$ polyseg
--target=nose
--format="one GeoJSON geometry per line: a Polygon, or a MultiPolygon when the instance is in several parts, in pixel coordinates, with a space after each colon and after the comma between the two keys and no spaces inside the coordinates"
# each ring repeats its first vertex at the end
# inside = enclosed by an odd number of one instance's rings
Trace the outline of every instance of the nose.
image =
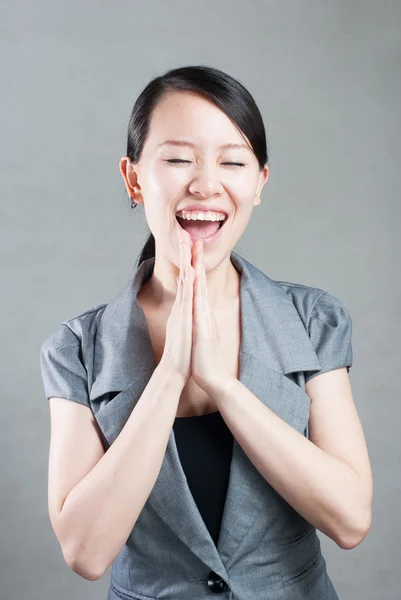
{"type": "Polygon", "coordinates": [[[218,169],[213,169],[213,167],[204,165],[206,166],[199,168],[197,176],[191,181],[189,188],[190,192],[195,195],[207,198],[222,193],[222,185],[218,173],[218,169]]]}

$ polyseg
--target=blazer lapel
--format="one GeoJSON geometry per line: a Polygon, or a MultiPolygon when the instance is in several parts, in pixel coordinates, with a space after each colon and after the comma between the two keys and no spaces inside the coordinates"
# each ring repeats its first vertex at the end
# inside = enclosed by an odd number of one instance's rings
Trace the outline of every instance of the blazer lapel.
{"type": "MultiPolygon", "coordinates": [[[[309,415],[310,401],[305,391],[286,376],[291,373],[310,370],[319,370],[321,366],[302,321],[292,301],[282,287],[238,254],[232,251],[231,261],[241,275],[240,294],[241,316],[240,380],[258,399],[299,432],[304,434],[309,415]]],[[[265,506],[272,488],[256,469],[235,439],[225,505],[217,548],[210,535],[194,500],[179,458],[174,433],[172,429],[159,475],[148,499],[149,504],[196,556],[222,577],[227,577],[228,560],[233,560],[235,551],[259,513],[265,506]]],[[[96,419],[108,444],[112,444],[120,432],[144,390],[156,366],[145,316],[137,298],[140,288],[153,271],[155,257],[142,262],[133,279],[106,307],[95,337],[93,383],[89,394],[96,419]]]]}

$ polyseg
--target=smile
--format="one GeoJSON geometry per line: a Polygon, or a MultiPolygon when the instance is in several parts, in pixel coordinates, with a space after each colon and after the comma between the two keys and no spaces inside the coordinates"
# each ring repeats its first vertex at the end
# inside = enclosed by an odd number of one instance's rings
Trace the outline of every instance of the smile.
{"type": "MultiPolygon", "coordinates": [[[[204,244],[210,244],[218,239],[223,228],[228,219],[228,217],[223,221],[218,221],[218,229],[213,233],[209,235],[204,231],[201,230],[208,227],[206,224],[206,221],[189,221],[177,216],[176,215],[176,220],[181,228],[186,230],[190,237],[193,243],[197,240],[202,240],[204,244]],[[195,222],[197,224],[194,226],[195,222]],[[181,225],[184,224],[184,227],[181,225]]],[[[207,223],[211,224],[216,222],[209,221],[207,223]]]]}

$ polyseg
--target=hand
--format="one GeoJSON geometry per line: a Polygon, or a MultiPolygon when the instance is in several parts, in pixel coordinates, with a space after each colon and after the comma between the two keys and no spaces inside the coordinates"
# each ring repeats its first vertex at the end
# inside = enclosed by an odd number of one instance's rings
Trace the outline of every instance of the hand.
{"type": "MultiPolygon", "coordinates": [[[[177,374],[181,379],[184,387],[191,375],[192,330],[193,310],[193,283],[195,272],[191,264],[191,240],[187,232],[183,232],[187,236],[186,243],[180,243],[179,247],[180,255],[180,266],[179,277],[177,277],[177,294],[170,314],[167,321],[166,328],[166,336],[163,354],[159,363],[166,368],[167,372],[177,374]]],[[[181,240],[181,229],[177,223],[176,227],[177,234],[177,238],[181,240]]]]}
{"type": "Polygon", "coordinates": [[[209,299],[204,261],[204,246],[202,240],[197,240],[192,246],[192,262],[195,272],[193,295],[193,318],[192,341],[191,373],[195,383],[207,393],[218,386],[223,381],[230,376],[221,351],[221,344],[213,311],[209,299]]]}
{"type": "Polygon", "coordinates": [[[169,372],[173,371],[182,377],[184,386],[191,375],[196,384],[209,394],[230,377],[221,352],[221,345],[214,314],[210,305],[203,259],[203,242],[198,240],[194,245],[187,231],[181,229],[177,223],[177,235],[180,241],[180,274],[177,280],[177,295],[170,315],[167,321],[165,346],[161,361],[166,367],[169,372]]]}

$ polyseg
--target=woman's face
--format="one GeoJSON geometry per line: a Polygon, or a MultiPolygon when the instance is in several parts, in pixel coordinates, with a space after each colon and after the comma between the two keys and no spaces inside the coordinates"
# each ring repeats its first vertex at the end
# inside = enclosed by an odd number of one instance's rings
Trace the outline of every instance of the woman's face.
{"type": "Polygon", "coordinates": [[[260,172],[258,161],[246,141],[226,115],[211,102],[191,92],[174,92],[165,97],[156,107],[152,116],[149,135],[144,145],[142,156],[136,165],[129,165],[127,172],[128,181],[140,196],[134,195],[135,200],[142,198],[148,225],[155,238],[156,256],[161,252],[179,267],[180,256],[176,228],[176,211],[195,203],[208,207],[214,205],[229,215],[218,238],[210,244],[204,244],[205,265],[213,268],[229,255],[246,228],[254,206],[260,203],[260,192],[268,177],[268,166],[260,172]],[[237,144],[241,147],[221,147],[228,144],[237,144]]]}

